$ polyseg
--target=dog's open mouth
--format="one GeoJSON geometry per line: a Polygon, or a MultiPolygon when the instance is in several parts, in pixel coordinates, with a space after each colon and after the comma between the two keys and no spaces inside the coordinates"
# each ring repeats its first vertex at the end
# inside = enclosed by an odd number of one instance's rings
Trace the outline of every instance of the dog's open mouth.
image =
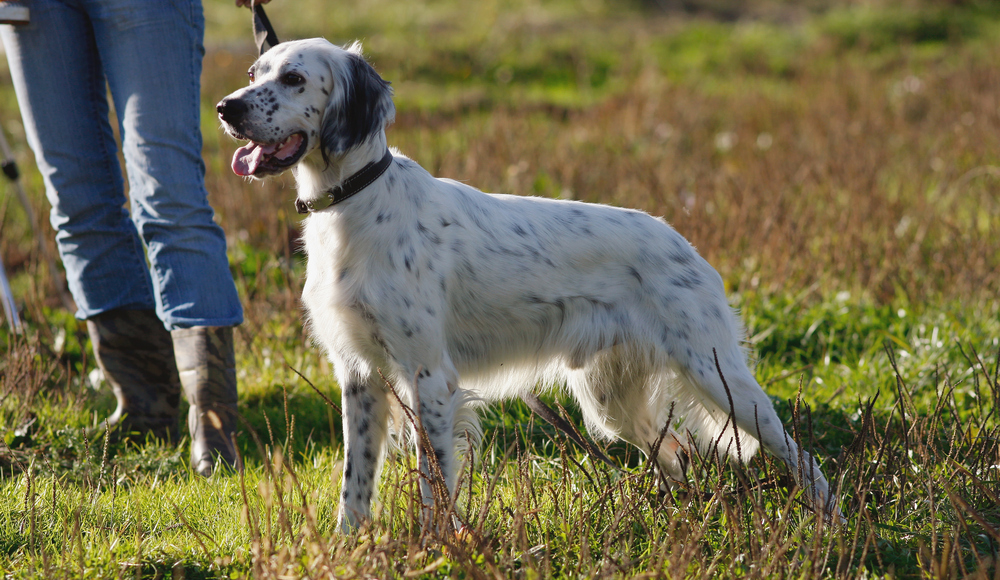
{"type": "Polygon", "coordinates": [[[281,142],[266,144],[252,141],[235,152],[232,162],[232,169],[238,176],[257,176],[280,173],[297,162],[304,152],[306,147],[305,132],[299,132],[291,135],[281,142]]]}

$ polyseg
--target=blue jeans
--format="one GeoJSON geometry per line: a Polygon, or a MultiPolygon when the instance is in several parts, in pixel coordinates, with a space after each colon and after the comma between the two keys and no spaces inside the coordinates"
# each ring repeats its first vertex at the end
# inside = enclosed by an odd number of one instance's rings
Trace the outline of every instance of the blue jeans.
{"type": "Polygon", "coordinates": [[[203,54],[204,19],[200,0],[31,0],[31,24],[0,27],[28,140],[42,174],[51,208],[50,218],[80,319],[116,309],[155,309],[168,330],[198,326],[229,326],[242,322],[242,310],[228,264],[224,233],[213,220],[214,213],[207,200],[200,128],[200,77],[203,54]],[[114,133],[109,120],[108,88],[114,102],[128,181],[131,213],[125,209],[126,196],[114,133]]]}

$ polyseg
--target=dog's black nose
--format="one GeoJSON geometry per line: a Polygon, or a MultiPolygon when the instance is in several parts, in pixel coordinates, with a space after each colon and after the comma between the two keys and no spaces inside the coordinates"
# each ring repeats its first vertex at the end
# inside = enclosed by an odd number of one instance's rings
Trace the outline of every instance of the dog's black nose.
{"type": "Polygon", "coordinates": [[[234,124],[241,120],[246,113],[248,108],[245,102],[241,99],[231,98],[227,97],[217,104],[217,111],[221,119],[227,123],[234,124]]]}

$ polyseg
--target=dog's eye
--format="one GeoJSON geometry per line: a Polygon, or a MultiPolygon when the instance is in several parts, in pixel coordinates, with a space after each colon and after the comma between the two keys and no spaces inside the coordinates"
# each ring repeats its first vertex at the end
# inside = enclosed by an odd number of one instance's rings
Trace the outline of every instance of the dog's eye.
{"type": "Polygon", "coordinates": [[[282,83],[291,86],[295,86],[303,84],[305,80],[303,76],[295,72],[289,72],[284,74],[281,78],[282,83]]]}
{"type": "Polygon", "coordinates": [[[247,73],[249,78],[250,83],[253,83],[255,80],[255,75],[253,69],[249,69],[247,73]]]}

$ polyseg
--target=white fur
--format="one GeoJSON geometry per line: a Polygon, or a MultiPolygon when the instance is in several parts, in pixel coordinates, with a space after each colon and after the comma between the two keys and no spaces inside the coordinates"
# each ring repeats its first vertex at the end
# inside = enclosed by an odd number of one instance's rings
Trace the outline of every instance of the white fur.
{"type": "MultiPolygon", "coordinates": [[[[468,430],[454,427],[457,420],[470,421],[472,434],[478,430],[468,400],[492,401],[523,396],[538,386],[563,386],[578,401],[590,434],[605,439],[623,438],[649,453],[672,412],[675,423],[658,451],[658,464],[667,477],[682,479],[688,442],[747,461],[760,445],[783,461],[821,510],[832,504],[827,483],[813,459],[789,437],[747,364],[741,323],[729,307],[719,274],[669,224],[640,211],[569,201],[487,194],[456,181],[436,178],[399,152],[385,174],[356,196],[306,218],[304,234],[308,263],[303,299],[312,333],[327,352],[343,390],[345,462],[340,520],[346,530],[367,519],[385,442],[390,397],[379,370],[419,414],[452,493],[459,468],[454,442],[468,430]],[[714,350],[728,386],[740,433],[739,452],[733,443],[729,399],[715,365],[714,350]]],[[[385,127],[393,118],[390,89],[355,88],[377,73],[356,68],[359,46],[344,50],[320,39],[280,44],[258,60],[256,82],[228,98],[252,99],[270,85],[282,106],[268,123],[258,115],[230,132],[243,136],[278,124],[284,133],[300,130],[310,134],[309,150],[294,169],[301,200],[320,199],[326,190],[382,155],[386,146],[385,127]],[[342,152],[319,142],[318,135],[337,136],[336,110],[359,106],[344,100],[359,93],[380,101],[380,115],[365,138],[342,152]],[[311,75],[304,92],[281,92],[279,74],[290,66],[311,75]],[[302,112],[323,109],[324,116],[302,112]]],[[[431,474],[430,464],[418,448],[423,473],[431,474]]],[[[425,507],[435,500],[428,485],[424,486],[425,507]]]]}

